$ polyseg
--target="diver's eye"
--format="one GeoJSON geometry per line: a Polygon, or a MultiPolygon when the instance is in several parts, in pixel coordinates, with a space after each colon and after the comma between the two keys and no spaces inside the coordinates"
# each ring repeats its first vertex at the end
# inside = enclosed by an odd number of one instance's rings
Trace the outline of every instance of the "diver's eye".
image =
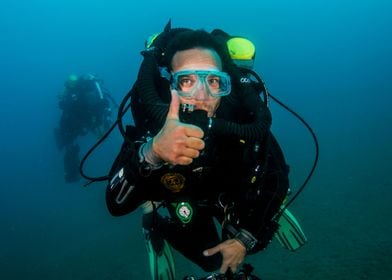
{"type": "Polygon", "coordinates": [[[179,77],[179,79],[178,84],[181,90],[185,90],[193,88],[197,81],[197,77],[196,79],[195,75],[186,75],[188,76],[183,76],[179,77]]]}
{"type": "Polygon", "coordinates": [[[209,76],[207,79],[208,84],[210,89],[220,89],[220,78],[217,76],[209,76]]]}

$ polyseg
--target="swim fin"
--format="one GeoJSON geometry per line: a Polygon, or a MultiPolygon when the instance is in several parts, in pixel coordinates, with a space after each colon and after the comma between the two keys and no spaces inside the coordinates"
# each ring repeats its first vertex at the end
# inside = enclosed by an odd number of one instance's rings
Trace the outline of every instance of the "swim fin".
{"type": "Polygon", "coordinates": [[[278,230],[275,235],[280,244],[285,248],[291,251],[295,251],[304,245],[308,241],[300,225],[297,220],[289,210],[285,209],[278,222],[279,226],[278,230]]]}
{"type": "Polygon", "coordinates": [[[148,220],[153,213],[144,214],[144,224],[143,229],[145,236],[146,247],[148,254],[149,258],[150,268],[151,275],[153,280],[175,280],[175,267],[174,258],[172,253],[171,248],[167,241],[158,235],[152,228],[146,227],[145,220],[148,220]]]}

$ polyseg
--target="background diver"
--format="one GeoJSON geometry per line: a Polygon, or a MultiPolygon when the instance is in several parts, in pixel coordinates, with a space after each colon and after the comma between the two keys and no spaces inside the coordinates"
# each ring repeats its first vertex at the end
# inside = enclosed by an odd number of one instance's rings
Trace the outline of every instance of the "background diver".
{"type": "Polygon", "coordinates": [[[77,141],[77,137],[84,136],[90,132],[99,137],[110,127],[111,123],[112,108],[111,103],[116,104],[107,89],[103,87],[103,81],[92,74],[86,74],[78,76],[73,74],[68,77],[64,84],[64,90],[59,96],[59,107],[62,112],[59,125],[54,131],[57,146],[60,150],[64,149],[64,177],[66,182],[75,182],[80,179],[79,166],[80,161],[79,156],[80,147],[77,141]]]}

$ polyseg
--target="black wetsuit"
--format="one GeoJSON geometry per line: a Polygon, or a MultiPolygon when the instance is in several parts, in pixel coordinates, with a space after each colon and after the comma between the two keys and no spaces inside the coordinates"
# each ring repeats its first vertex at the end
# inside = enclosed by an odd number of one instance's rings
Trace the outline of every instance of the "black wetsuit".
{"type": "MultiPolygon", "coordinates": [[[[175,166],[165,165],[155,170],[141,161],[137,152],[142,141],[135,128],[128,127],[128,133],[131,143],[125,142],[112,168],[112,178],[107,189],[107,205],[111,214],[117,216],[130,213],[147,200],[163,202],[171,215],[171,219],[166,220],[157,215],[153,225],[154,230],[185,256],[207,271],[213,271],[221,265],[220,253],[210,257],[203,256],[202,251],[223,242],[214,223],[213,217],[223,226],[223,239],[233,238],[238,230],[245,230],[257,241],[247,253],[253,253],[266,248],[278,226],[273,218],[278,211],[286,195],[288,188],[288,169],[281,150],[273,135],[267,131],[266,135],[262,141],[248,141],[234,135],[228,136],[207,134],[205,152],[189,166],[175,166]],[[189,223],[182,223],[176,214],[175,207],[182,202],[190,203],[194,215],[189,223]]],[[[223,117],[226,113],[218,110],[217,117],[223,117]]]]}
{"type": "Polygon", "coordinates": [[[189,166],[176,166],[164,165],[156,169],[152,168],[139,157],[139,148],[149,137],[155,136],[163,126],[166,118],[170,101],[170,86],[167,80],[161,77],[155,56],[150,53],[145,53],[136,83],[130,92],[133,117],[136,127],[128,127],[127,134],[130,141],[125,141],[110,173],[111,179],[107,188],[107,205],[111,214],[115,216],[124,215],[133,211],[146,201],[156,201],[168,209],[171,219],[164,219],[154,211],[152,225],[154,232],[169,241],[172,246],[207,271],[216,270],[221,264],[220,253],[210,257],[203,256],[203,251],[216,245],[229,238],[237,238],[246,245],[248,253],[254,253],[266,247],[278,227],[273,218],[279,210],[288,190],[288,170],[281,149],[270,131],[271,115],[269,110],[259,94],[257,83],[251,81],[247,73],[235,67],[229,67],[232,63],[227,61],[226,70],[231,78],[232,89],[230,95],[222,97],[214,119],[208,119],[206,112],[196,110],[190,114],[184,113],[179,116],[181,121],[199,126],[204,132],[206,145],[200,156],[189,166]],[[191,219],[184,222],[177,211],[182,203],[186,203],[193,210],[191,219]],[[222,234],[218,233],[213,217],[222,225],[222,234]]]}

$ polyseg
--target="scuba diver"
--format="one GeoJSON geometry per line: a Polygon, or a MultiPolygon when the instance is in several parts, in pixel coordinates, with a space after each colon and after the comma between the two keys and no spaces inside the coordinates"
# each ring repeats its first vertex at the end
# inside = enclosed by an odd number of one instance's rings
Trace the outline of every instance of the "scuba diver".
{"type": "Polygon", "coordinates": [[[110,101],[114,101],[107,90],[102,85],[104,81],[91,74],[86,74],[79,76],[71,74],[65,82],[63,91],[59,96],[59,107],[62,111],[59,126],[54,130],[56,143],[59,150],[64,149],[64,176],[67,183],[79,181],[81,177],[79,171],[79,152],[80,148],[76,138],[83,136],[90,132],[98,136],[102,135],[110,126],[112,121],[111,118],[112,111],[110,101]]]}
{"type": "Polygon", "coordinates": [[[247,69],[251,68],[255,54],[254,44],[244,38],[232,38],[222,31],[209,32],[184,28],[172,29],[169,23],[163,32],[150,37],[143,52],[144,59],[139,70],[138,78],[130,92],[132,113],[135,125],[128,126],[124,136],[125,140],[111,170],[106,195],[107,207],[112,215],[117,216],[128,214],[141,207],[143,211],[142,225],[150,260],[150,271],[153,279],[176,279],[172,247],[207,272],[218,270],[223,274],[237,271],[247,255],[264,250],[276,235],[281,244],[292,251],[306,243],[306,237],[296,220],[284,205],[289,187],[288,173],[289,169],[280,146],[270,130],[272,117],[268,107],[267,89],[247,69]]]}

